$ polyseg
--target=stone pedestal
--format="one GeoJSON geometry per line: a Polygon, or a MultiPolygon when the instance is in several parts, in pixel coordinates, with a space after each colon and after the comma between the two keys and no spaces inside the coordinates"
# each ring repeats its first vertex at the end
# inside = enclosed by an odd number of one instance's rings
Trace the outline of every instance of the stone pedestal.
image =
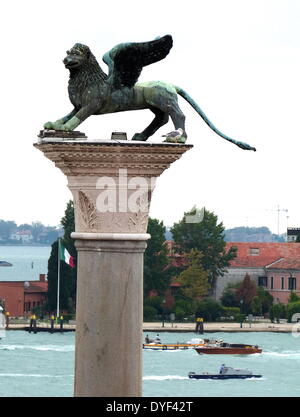
{"type": "Polygon", "coordinates": [[[75,396],[102,397],[134,397],[142,395],[142,359],[143,279],[143,253],[146,247],[146,242],[151,236],[147,234],[148,212],[156,178],[193,145],[172,144],[168,143],[158,144],[143,142],[121,141],[58,141],[45,139],[34,146],[43,152],[68,177],[68,186],[73,193],[75,212],[75,231],[72,235],[78,252],[76,333],[75,396]]]}

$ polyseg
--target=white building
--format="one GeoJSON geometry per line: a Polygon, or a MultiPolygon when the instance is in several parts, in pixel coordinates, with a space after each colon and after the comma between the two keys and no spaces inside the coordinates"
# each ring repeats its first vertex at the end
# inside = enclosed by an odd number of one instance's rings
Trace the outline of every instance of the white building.
{"type": "Polygon", "coordinates": [[[11,234],[10,237],[11,240],[21,241],[24,243],[28,243],[32,241],[33,239],[33,238],[32,234],[30,230],[22,230],[11,234]]]}

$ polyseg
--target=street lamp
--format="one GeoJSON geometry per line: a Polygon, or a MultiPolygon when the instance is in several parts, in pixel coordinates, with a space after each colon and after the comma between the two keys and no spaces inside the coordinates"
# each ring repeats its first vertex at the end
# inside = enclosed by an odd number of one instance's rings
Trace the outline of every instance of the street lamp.
{"type": "Polygon", "coordinates": [[[166,299],[164,298],[162,302],[162,327],[164,327],[165,315],[165,309],[166,299]]]}
{"type": "Polygon", "coordinates": [[[241,298],[240,303],[241,306],[240,309],[241,314],[240,319],[240,328],[243,328],[243,318],[242,313],[243,307],[242,309],[243,305],[243,301],[241,298]]]}

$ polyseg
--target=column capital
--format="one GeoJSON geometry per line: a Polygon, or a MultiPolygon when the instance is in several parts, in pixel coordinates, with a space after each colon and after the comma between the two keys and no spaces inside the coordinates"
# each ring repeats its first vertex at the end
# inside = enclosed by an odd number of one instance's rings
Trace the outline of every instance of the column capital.
{"type": "Polygon", "coordinates": [[[49,140],[45,139],[33,145],[38,149],[60,169],[68,177],[68,186],[73,195],[75,210],[75,233],[87,233],[98,234],[101,240],[105,233],[107,238],[112,234],[145,234],[147,230],[149,208],[156,178],[162,174],[168,167],[194,146],[183,144],[109,140],[103,141],[69,140],[49,140]]]}
{"type": "Polygon", "coordinates": [[[78,176],[82,177],[110,175],[116,175],[119,169],[127,169],[130,176],[142,176],[147,177],[158,176],[174,162],[182,156],[182,154],[193,147],[193,145],[170,143],[158,143],[131,141],[101,140],[91,140],[87,141],[73,140],[47,141],[47,138],[33,145],[47,156],[63,173],[69,177],[78,176]]]}

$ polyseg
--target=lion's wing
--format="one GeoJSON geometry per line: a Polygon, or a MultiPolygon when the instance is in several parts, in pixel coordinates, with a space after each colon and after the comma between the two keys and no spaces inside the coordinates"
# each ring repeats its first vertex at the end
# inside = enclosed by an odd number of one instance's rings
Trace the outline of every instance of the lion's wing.
{"type": "Polygon", "coordinates": [[[103,61],[109,66],[109,78],[113,88],[132,87],[137,81],[144,66],[146,66],[159,61],[166,57],[172,47],[173,43],[171,35],[166,35],[164,36],[149,42],[135,43],[123,43],[116,46],[103,56],[103,61]]]}

